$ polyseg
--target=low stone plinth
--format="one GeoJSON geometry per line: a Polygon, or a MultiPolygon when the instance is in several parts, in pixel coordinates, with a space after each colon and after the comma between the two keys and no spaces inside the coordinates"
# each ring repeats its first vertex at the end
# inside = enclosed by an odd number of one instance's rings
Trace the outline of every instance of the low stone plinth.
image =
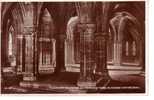
{"type": "Polygon", "coordinates": [[[97,87],[96,86],[96,82],[88,82],[90,81],[86,82],[82,81],[78,81],[77,85],[78,87],[88,89],[97,87]]]}

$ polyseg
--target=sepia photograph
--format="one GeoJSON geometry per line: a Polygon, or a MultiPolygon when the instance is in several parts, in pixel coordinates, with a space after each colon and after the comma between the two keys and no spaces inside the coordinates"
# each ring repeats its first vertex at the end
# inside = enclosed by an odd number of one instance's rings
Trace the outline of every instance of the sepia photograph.
{"type": "Polygon", "coordinates": [[[101,1],[85,1],[65,2],[67,1],[59,2],[54,1],[48,2],[0,2],[1,23],[0,36],[1,60],[0,64],[1,70],[1,94],[99,94],[146,94],[146,67],[146,36],[145,18],[146,16],[146,1],[101,1]]]}

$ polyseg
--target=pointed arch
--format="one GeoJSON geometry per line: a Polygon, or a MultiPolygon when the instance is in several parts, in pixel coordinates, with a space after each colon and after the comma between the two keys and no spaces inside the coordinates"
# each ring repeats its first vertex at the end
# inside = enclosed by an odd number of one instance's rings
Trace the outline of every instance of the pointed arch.
{"type": "Polygon", "coordinates": [[[2,27],[4,22],[5,23],[4,21],[6,21],[4,20],[10,16],[8,16],[10,12],[13,16],[13,17],[19,20],[21,19],[23,22],[23,11],[21,6],[20,3],[14,3],[16,2],[12,3],[11,2],[9,3],[4,4],[4,6],[2,12],[2,27]],[[16,9],[18,10],[13,10],[16,9]],[[20,19],[18,19],[18,18],[19,18],[20,19]]]}
{"type": "Polygon", "coordinates": [[[12,46],[13,50],[11,50],[14,56],[17,56],[17,37],[16,39],[17,34],[21,34],[22,32],[23,17],[22,10],[20,7],[19,3],[15,2],[13,3],[4,3],[4,5],[2,9],[2,36],[3,39],[1,41],[2,52],[3,52],[2,56],[4,61],[3,60],[2,66],[6,66],[7,65],[9,61],[9,56],[8,58],[9,52],[8,53],[9,48],[9,43],[10,42],[11,45],[12,43],[12,46]],[[10,31],[11,29],[11,33],[10,31]],[[8,41],[10,40],[12,41],[8,41]]]}
{"type": "MultiPolygon", "coordinates": [[[[117,12],[114,17],[110,20],[110,24],[112,29],[114,33],[115,38],[114,39],[115,43],[117,40],[117,43],[122,43],[123,40],[125,35],[126,35],[125,32],[125,30],[129,28],[129,33],[136,42],[136,43],[139,47],[140,48],[142,47],[142,40],[141,29],[141,25],[140,23],[135,16],[134,17],[131,13],[124,11],[120,12],[117,12]]],[[[120,46],[119,47],[115,47],[115,48],[119,48],[118,52],[119,51],[122,51],[122,46],[124,45],[120,44],[116,44],[120,46]]],[[[139,54],[140,58],[143,58],[141,57],[142,55],[142,49],[138,49],[139,50],[139,54]]],[[[119,53],[117,52],[119,56],[116,57],[121,57],[122,55],[122,53],[119,53]]],[[[142,59],[137,58],[139,59],[139,63],[141,63],[141,60],[142,59]]],[[[116,51],[115,49],[114,51],[116,51]]],[[[119,62],[121,62],[120,60],[119,62]]]]}
{"type": "Polygon", "coordinates": [[[73,17],[71,17],[67,24],[66,35],[68,40],[72,40],[73,39],[73,35],[75,28],[79,22],[79,17],[77,16],[73,17]]]}
{"type": "MultiPolygon", "coordinates": [[[[136,19],[137,18],[128,12],[125,11],[121,12],[117,12],[114,17],[110,20],[110,24],[113,31],[115,35],[115,36],[119,36],[115,39],[122,40],[120,39],[123,33],[124,27],[125,29],[125,25],[128,21],[129,22],[133,23],[134,27],[136,27],[138,30],[139,32],[139,30],[141,26],[140,27],[140,22],[136,19]]],[[[139,34],[136,34],[136,36],[139,36],[139,34]]]]}
{"type": "MultiPolygon", "coordinates": [[[[38,26],[38,31],[40,29],[39,27],[42,26],[40,25],[42,23],[42,18],[44,16],[44,12],[46,12],[46,14],[48,14],[48,16],[50,16],[51,19],[50,20],[51,20],[54,27],[54,30],[55,30],[56,23],[55,23],[55,16],[54,13],[55,13],[55,9],[53,4],[53,7],[50,5],[50,8],[49,6],[48,3],[40,3],[38,4],[38,11],[37,11],[38,17],[37,17],[37,26],[38,26]]],[[[49,18],[49,17],[48,18],[49,18]]]]}
{"type": "Polygon", "coordinates": [[[42,20],[48,22],[49,22],[53,21],[49,12],[47,8],[45,8],[45,10],[43,12],[42,20]]]}
{"type": "Polygon", "coordinates": [[[75,37],[77,33],[76,32],[75,34],[77,25],[79,22],[79,17],[77,16],[73,16],[75,17],[71,17],[68,22],[67,25],[66,34],[65,49],[65,66],[69,66],[71,63],[71,65],[76,63],[76,59],[80,58],[79,57],[79,55],[78,51],[79,53],[79,48],[77,44],[79,44],[79,40],[78,43],[76,43],[78,42],[74,40],[78,38],[76,37],[75,37]]]}

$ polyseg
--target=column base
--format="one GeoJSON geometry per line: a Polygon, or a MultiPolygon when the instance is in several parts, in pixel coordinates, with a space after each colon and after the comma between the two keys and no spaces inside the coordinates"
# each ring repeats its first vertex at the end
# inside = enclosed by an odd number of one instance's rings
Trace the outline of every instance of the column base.
{"type": "Polygon", "coordinates": [[[31,76],[33,75],[29,76],[31,75],[28,76],[28,75],[24,76],[23,77],[23,81],[22,81],[18,84],[22,87],[31,88],[32,86],[32,82],[35,82],[36,80],[36,76],[31,76]]]}
{"type": "Polygon", "coordinates": [[[102,72],[104,73],[100,72],[96,72],[95,75],[95,80],[98,87],[106,87],[110,81],[111,79],[107,72],[102,72]]]}
{"type": "Polygon", "coordinates": [[[36,81],[36,76],[35,76],[32,74],[25,74],[27,75],[23,75],[23,81],[36,81]]]}
{"type": "Polygon", "coordinates": [[[36,79],[37,78],[33,76],[31,77],[23,77],[23,80],[26,81],[35,81],[36,79]]]}
{"type": "Polygon", "coordinates": [[[116,66],[120,66],[122,64],[117,62],[116,62],[112,63],[116,66]]]}
{"type": "Polygon", "coordinates": [[[85,88],[92,88],[96,87],[96,82],[84,81],[78,81],[77,84],[78,87],[85,88]]]}
{"type": "Polygon", "coordinates": [[[33,81],[21,81],[19,84],[20,87],[28,88],[32,88],[32,83],[31,82],[33,81]]]}

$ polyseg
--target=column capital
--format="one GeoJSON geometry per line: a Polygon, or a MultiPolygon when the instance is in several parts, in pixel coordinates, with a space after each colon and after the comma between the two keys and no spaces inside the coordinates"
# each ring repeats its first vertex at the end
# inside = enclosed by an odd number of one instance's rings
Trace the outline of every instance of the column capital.
{"type": "Polygon", "coordinates": [[[95,9],[97,5],[95,4],[97,3],[91,2],[79,2],[74,4],[76,4],[76,6],[78,13],[79,18],[81,23],[87,23],[92,22],[96,19],[94,19],[95,14],[93,13],[95,13],[95,9]]]}
{"type": "Polygon", "coordinates": [[[95,33],[96,29],[96,24],[94,23],[80,23],[76,26],[78,27],[78,31],[81,33],[85,32],[88,33],[95,33]]]}
{"type": "Polygon", "coordinates": [[[23,39],[23,34],[18,34],[17,37],[19,39],[23,39]]]}
{"type": "Polygon", "coordinates": [[[26,34],[33,34],[35,30],[35,27],[33,26],[24,26],[24,30],[23,34],[25,35],[26,34]]]}

